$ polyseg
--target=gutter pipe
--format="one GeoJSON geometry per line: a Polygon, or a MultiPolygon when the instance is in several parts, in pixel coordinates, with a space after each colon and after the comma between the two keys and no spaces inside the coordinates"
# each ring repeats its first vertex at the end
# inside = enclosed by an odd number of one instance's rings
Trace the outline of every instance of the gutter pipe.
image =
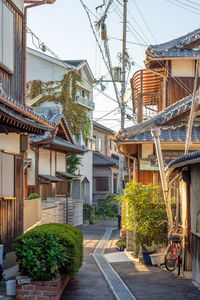
{"type": "Polygon", "coordinates": [[[168,187],[167,180],[164,167],[163,158],[161,149],[160,138],[160,128],[156,127],[154,127],[153,129],[152,127],[151,133],[154,139],[156,150],[157,157],[161,180],[164,197],[167,214],[169,227],[172,228],[173,226],[173,218],[172,213],[170,200],[168,187]]]}

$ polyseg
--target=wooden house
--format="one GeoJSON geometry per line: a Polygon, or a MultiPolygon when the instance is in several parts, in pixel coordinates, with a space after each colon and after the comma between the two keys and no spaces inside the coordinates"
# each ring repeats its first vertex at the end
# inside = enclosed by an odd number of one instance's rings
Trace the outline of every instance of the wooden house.
{"type": "MultiPolygon", "coordinates": [[[[118,142],[120,146],[120,150],[130,159],[130,166],[133,179],[144,184],[152,183],[156,185],[160,183],[157,161],[154,143],[150,130],[154,127],[160,127],[161,131],[161,144],[165,165],[175,158],[184,154],[184,150],[186,135],[186,127],[190,108],[195,75],[196,62],[200,52],[199,48],[200,42],[200,28],[186,35],[171,41],[158,45],[148,47],[146,51],[146,69],[138,71],[134,74],[131,82],[132,88],[133,108],[137,116],[138,124],[126,129],[118,135],[118,142]]],[[[197,117],[193,129],[191,150],[200,150],[199,121],[197,117]]],[[[199,101],[197,96],[197,102],[199,101]]]]}
{"type": "Polygon", "coordinates": [[[0,18],[1,22],[0,27],[0,115],[0,241],[4,246],[4,253],[9,252],[12,248],[14,238],[23,233],[23,212],[24,190],[24,157],[27,150],[29,134],[37,134],[38,136],[44,134],[46,131],[54,129],[54,122],[50,122],[43,116],[39,115],[28,108],[25,104],[24,90],[25,86],[24,81],[24,40],[25,34],[23,25],[24,21],[24,1],[20,0],[0,0],[0,18]]]}
{"type": "MultiPolygon", "coordinates": [[[[74,179],[78,180],[78,178],[72,174],[67,173],[67,155],[74,153],[77,154],[84,154],[87,150],[74,143],[74,142],[66,121],[62,113],[62,107],[55,104],[51,106],[34,107],[34,111],[41,115],[45,116],[46,119],[55,123],[55,127],[54,131],[50,132],[47,131],[43,136],[35,135],[31,135],[30,148],[28,152],[28,159],[31,160],[31,164],[27,169],[27,178],[26,195],[37,192],[42,199],[57,201],[62,198],[66,202],[72,200],[69,189],[68,180],[70,179],[74,179]]],[[[82,206],[83,200],[80,196],[78,200],[82,206]]],[[[68,211],[69,215],[74,213],[69,211],[68,211]]],[[[74,188],[72,187],[72,193],[74,188]]]]}
{"type": "Polygon", "coordinates": [[[200,202],[198,197],[200,190],[200,151],[196,151],[180,157],[170,162],[167,168],[167,176],[170,190],[176,186],[176,193],[180,195],[176,200],[176,223],[182,225],[183,229],[183,239],[182,244],[185,251],[182,251],[183,261],[183,270],[187,270],[192,271],[192,279],[198,283],[199,285],[200,281],[200,202]]]}
{"type": "MultiPolygon", "coordinates": [[[[93,203],[98,206],[106,197],[109,194],[118,194],[119,180],[119,157],[118,148],[116,142],[116,136],[114,131],[96,122],[93,122],[93,203]]],[[[124,167],[124,174],[127,175],[127,171],[124,167]]]]}

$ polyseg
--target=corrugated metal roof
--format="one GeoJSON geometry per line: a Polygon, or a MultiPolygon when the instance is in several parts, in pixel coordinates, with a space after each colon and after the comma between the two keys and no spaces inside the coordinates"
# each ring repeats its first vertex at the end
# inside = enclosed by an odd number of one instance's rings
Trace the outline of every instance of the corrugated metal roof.
{"type": "Polygon", "coordinates": [[[96,127],[101,129],[105,131],[107,131],[111,133],[116,134],[116,132],[109,128],[97,122],[93,121],[93,127],[96,127]]]}
{"type": "Polygon", "coordinates": [[[164,43],[155,45],[151,45],[147,48],[146,53],[147,56],[152,57],[196,57],[200,55],[200,48],[187,49],[187,46],[195,42],[200,39],[200,29],[197,29],[187,34],[180,37],[164,43]]]}

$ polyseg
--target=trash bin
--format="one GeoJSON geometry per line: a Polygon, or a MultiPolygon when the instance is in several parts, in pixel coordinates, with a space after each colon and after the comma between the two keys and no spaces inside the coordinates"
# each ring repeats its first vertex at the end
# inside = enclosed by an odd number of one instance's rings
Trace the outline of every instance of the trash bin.
{"type": "Polygon", "coordinates": [[[7,281],[6,282],[6,295],[9,296],[15,296],[16,294],[16,280],[9,280],[7,281]]]}

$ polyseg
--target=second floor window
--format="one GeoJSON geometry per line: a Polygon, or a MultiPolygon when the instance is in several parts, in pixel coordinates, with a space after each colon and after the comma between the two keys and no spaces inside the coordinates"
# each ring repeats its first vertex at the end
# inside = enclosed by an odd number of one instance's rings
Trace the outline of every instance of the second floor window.
{"type": "Polygon", "coordinates": [[[14,70],[14,13],[5,0],[0,0],[0,64],[1,64],[9,70],[13,72],[14,70]]]}

